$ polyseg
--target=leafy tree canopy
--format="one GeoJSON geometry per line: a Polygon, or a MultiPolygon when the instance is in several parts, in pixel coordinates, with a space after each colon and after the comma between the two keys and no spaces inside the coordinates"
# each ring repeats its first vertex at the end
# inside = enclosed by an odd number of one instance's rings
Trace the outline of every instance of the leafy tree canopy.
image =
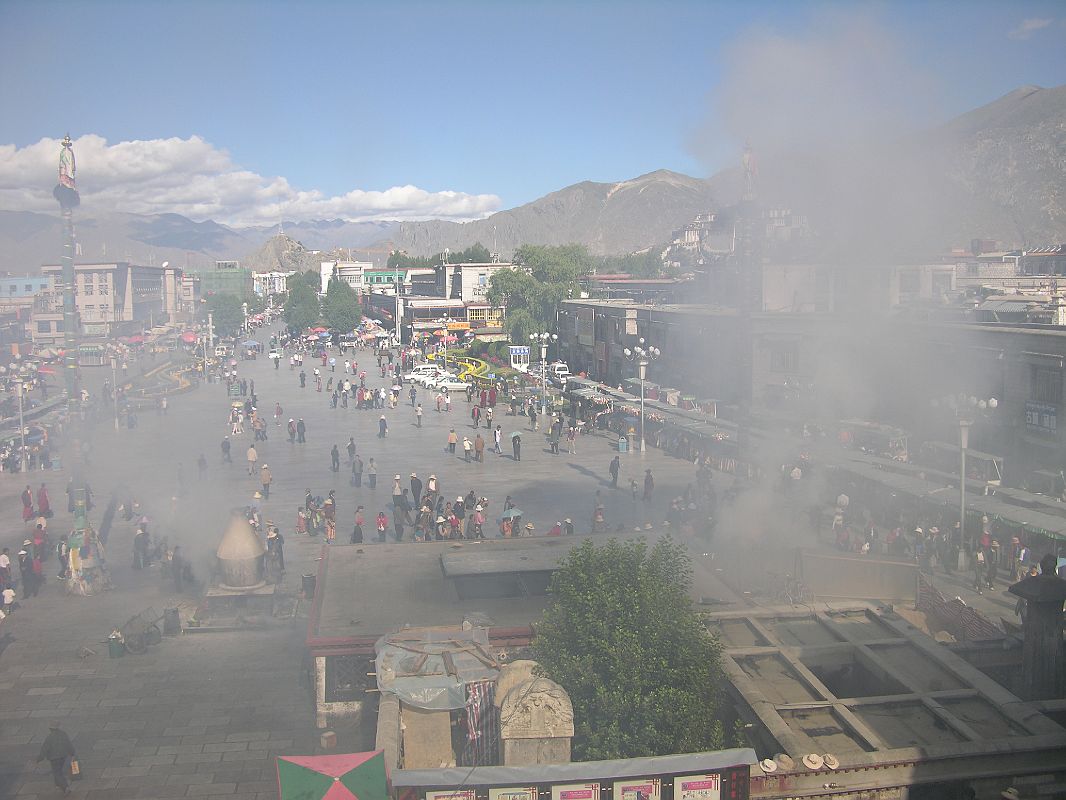
{"type": "Polygon", "coordinates": [[[290,293],[294,285],[302,284],[308,287],[316,294],[320,291],[321,283],[321,277],[319,272],[312,269],[307,270],[307,271],[293,275],[288,283],[290,293]]]}
{"type": "MultiPolygon", "coordinates": [[[[505,307],[508,319],[516,311],[524,310],[529,316],[520,318],[525,329],[550,330],[554,327],[559,304],[562,300],[577,296],[579,278],[591,271],[595,262],[583,245],[546,246],[538,245],[524,245],[517,250],[513,260],[518,270],[500,270],[491,277],[487,299],[494,305],[505,307]]],[[[512,336],[512,341],[520,340],[512,336]]]]}
{"type": "Polygon", "coordinates": [[[326,296],[323,306],[323,315],[327,325],[331,328],[341,333],[350,333],[358,325],[362,315],[357,295],[354,290],[347,282],[334,278],[328,283],[326,296]]]}
{"type": "Polygon", "coordinates": [[[244,317],[241,298],[236,295],[227,293],[216,293],[209,295],[206,299],[206,311],[211,313],[215,333],[220,336],[227,337],[236,335],[244,321],[244,317]]]}
{"type": "Polygon", "coordinates": [[[717,716],[718,689],[723,683],[720,645],[693,610],[687,594],[692,570],[683,548],[667,537],[649,549],[645,542],[610,540],[599,546],[587,541],[569,553],[551,580],[552,603],[537,626],[533,650],[543,672],[568,690],[575,711],[575,755],[582,760],[629,758],[721,748],[724,734],[717,716]]]}
{"type": "Polygon", "coordinates": [[[492,255],[482,243],[478,242],[464,250],[455,252],[443,253],[433,257],[419,256],[411,256],[401,251],[392,251],[386,264],[388,268],[421,268],[434,266],[444,263],[452,264],[475,263],[487,263],[491,261],[492,255]]]}
{"type": "Polygon", "coordinates": [[[605,256],[597,266],[597,271],[605,273],[623,273],[638,277],[654,278],[661,276],[665,272],[661,256],[661,248],[653,247],[644,252],[618,256],[605,256]]]}
{"type": "Polygon", "coordinates": [[[305,282],[295,281],[290,286],[288,296],[284,308],[284,315],[286,322],[290,329],[299,330],[314,326],[318,321],[321,313],[318,295],[305,282]]]}

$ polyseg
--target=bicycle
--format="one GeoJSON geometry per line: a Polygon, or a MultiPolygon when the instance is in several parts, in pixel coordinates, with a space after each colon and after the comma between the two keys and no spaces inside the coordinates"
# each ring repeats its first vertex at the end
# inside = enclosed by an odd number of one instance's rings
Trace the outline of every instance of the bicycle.
{"type": "Polygon", "coordinates": [[[779,592],[779,600],[791,606],[804,605],[808,606],[814,603],[815,599],[814,594],[804,581],[786,574],[784,583],[779,592]]]}

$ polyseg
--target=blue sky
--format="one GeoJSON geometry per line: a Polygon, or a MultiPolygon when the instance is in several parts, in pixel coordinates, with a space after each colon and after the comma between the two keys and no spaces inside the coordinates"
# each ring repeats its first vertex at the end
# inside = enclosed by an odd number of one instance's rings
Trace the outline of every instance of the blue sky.
{"type": "MultiPolygon", "coordinates": [[[[734,162],[746,133],[729,128],[722,97],[744,82],[750,44],[798,42],[805,53],[828,51],[847,38],[851,19],[862,18],[863,36],[875,41],[876,74],[908,73],[896,102],[908,125],[930,124],[996,98],[1022,84],[1066,84],[1066,6],[1058,2],[906,2],[878,4],[774,2],[436,2],[3,2],[0,8],[0,206],[18,206],[19,189],[11,175],[24,179],[29,169],[20,160],[54,160],[51,138],[96,136],[78,148],[84,185],[120,205],[137,192],[117,185],[130,162],[156,159],[177,171],[190,168],[196,179],[159,192],[158,202],[194,216],[225,216],[229,196],[247,191],[272,214],[337,213],[378,204],[383,214],[472,216],[514,206],[580,180],[616,181],[664,167],[703,177],[734,162]],[[103,159],[118,142],[171,142],[125,152],[124,165],[94,166],[90,154],[103,159]],[[214,172],[239,176],[221,185],[209,179],[214,172]],[[922,95],[908,108],[911,84],[922,95]],[[417,196],[388,190],[417,186],[417,196]]],[[[861,44],[843,58],[863,61],[869,48],[861,44]]],[[[142,210],[148,199],[140,197],[126,210],[142,210]]]]}

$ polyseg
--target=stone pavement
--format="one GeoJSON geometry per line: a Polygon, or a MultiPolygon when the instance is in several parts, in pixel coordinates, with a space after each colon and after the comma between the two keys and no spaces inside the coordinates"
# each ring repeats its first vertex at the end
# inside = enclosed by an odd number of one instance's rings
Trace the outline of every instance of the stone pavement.
{"type": "MultiPolygon", "coordinates": [[[[33,763],[50,720],[58,720],[71,735],[85,771],[72,796],[105,799],[221,796],[275,799],[273,755],[316,753],[318,742],[310,691],[303,670],[306,606],[292,619],[274,619],[263,629],[170,636],[143,655],[109,659],[105,639],[110,630],[146,608],[181,607],[187,617],[199,600],[193,592],[178,596],[160,583],[156,569],[131,569],[132,526],[117,520],[107,547],[115,589],[92,598],[66,596],[53,577],[40,595],[0,624],[0,800],[57,797],[46,765],[33,763]],[[81,658],[81,647],[95,651],[81,658]]],[[[260,444],[260,463],[268,462],[275,478],[263,517],[275,520],[285,535],[288,572],[280,590],[295,596],[302,573],[315,572],[322,544],[294,534],[296,511],[308,487],[318,494],[338,490],[338,541],[347,541],[356,504],[364,504],[369,519],[391,502],[392,474],[436,474],[447,497],[474,491],[491,499],[490,520],[509,493],[541,534],[556,520],[570,515],[580,531],[588,529],[597,488],[603,491],[611,525],[661,521],[669,501],[693,478],[692,465],[653,452],[624,456],[620,487],[652,468],[656,481],[656,501],[646,505],[608,487],[607,466],[614,453],[606,436],[582,436],[576,456],[550,454],[543,438],[523,425],[522,463],[511,459],[508,434],[523,420],[501,414],[506,455],[486,452],[485,464],[468,463],[445,452],[448,428],[473,436],[466,398],[455,398],[451,415],[434,412],[431,392],[418,392],[425,411],[424,428],[416,428],[410,404],[382,412],[329,407],[329,394],[299,388],[296,374],[263,358],[238,367],[255,382],[261,410],[270,421],[268,442],[260,444]],[[343,450],[352,435],[365,461],[372,455],[380,465],[377,491],[350,488],[345,463],[340,474],[330,472],[329,449],[335,443],[343,450]],[[303,416],[308,426],[308,444],[293,446],[273,423],[274,401],[281,401],[285,418],[303,416]],[[376,438],[378,416],[385,412],[391,431],[385,441],[376,438]]],[[[144,411],[135,431],[97,425],[87,474],[98,503],[90,518],[97,523],[110,493],[125,485],[153,520],[153,529],[181,546],[200,577],[207,577],[230,510],[247,504],[259,482],[246,474],[244,455],[252,434],[233,444],[233,465],[219,462],[230,399],[221,384],[211,384],[173,398],[166,417],[144,411]],[[198,480],[196,461],[202,451],[210,464],[205,481],[198,480]],[[179,496],[179,463],[186,492],[179,496]]],[[[68,471],[0,477],[0,543],[16,551],[24,535],[18,495],[25,483],[47,482],[57,513],[52,532],[70,525],[63,492],[68,471]]],[[[367,749],[372,743],[364,729],[338,730],[340,751],[367,749]]],[[[109,376],[89,369],[83,372],[91,390],[109,376]]],[[[357,355],[369,375],[375,376],[373,356],[366,350],[357,355]]],[[[385,381],[371,377],[367,385],[383,385],[385,381]]],[[[54,575],[55,559],[45,566],[54,575]]]]}

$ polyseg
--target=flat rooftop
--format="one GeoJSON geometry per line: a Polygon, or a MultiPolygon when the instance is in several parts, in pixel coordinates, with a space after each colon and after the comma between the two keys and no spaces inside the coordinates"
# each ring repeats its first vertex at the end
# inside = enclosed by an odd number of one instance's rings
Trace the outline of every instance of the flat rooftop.
{"type": "Polygon", "coordinates": [[[467,615],[479,615],[489,627],[524,627],[539,619],[548,601],[545,592],[550,573],[568,552],[587,537],[538,537],[530,538],[390,544],[334,545],[325,548],[308,631],[307,645],[341,646],[347,641],[364,640],[409,627],[425,627],[460,624],[467,615]]]}
{"type": "Polygon", "coordinates": [[[860,604],[832,609],[762,609],[708,614],[707,627],[719,635],[724,649],[724,664],[736,695],[760,724],[764,753],[785,752],[798,761],[805,753],[832,753],[846,766],[885,764],[915,758],[957,758],[1054,749],[1061,754],[1066,731],[1033,704],[1022,701],[999,684],[889,610],[860,604]]]}

